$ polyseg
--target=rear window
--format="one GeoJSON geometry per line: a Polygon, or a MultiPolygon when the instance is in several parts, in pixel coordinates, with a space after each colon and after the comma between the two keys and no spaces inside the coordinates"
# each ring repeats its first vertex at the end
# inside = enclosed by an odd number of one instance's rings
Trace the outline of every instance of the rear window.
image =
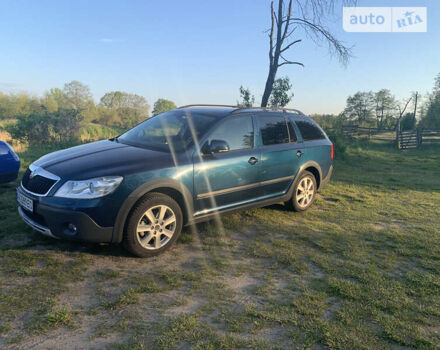
{"type": "Polygon", "coordinates": [[[305,141],[309,141],[316,140],[325,139],[325,135],[319,127],[315,125],[312,121],[304,120],[298,120],[297,119],[296,124],[302,136],[304,142],[305,141]]]}
{"type": "Polygon", "coordinates": [[[263,145],[267,146],[268,145],[280,144],[289,143],[289,134],[285,120],[283,116],[265,115],[260,115],[259,120],[260,128],[262,137],[263,145]]]}

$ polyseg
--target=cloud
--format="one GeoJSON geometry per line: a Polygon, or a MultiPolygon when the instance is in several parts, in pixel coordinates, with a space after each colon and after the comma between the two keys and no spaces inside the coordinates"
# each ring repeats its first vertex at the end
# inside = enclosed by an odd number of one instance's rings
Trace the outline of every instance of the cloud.
{"type": "Polygon", "coordinates": [[[0,82],[0,88],[17,88],[21,86],[20,84],[5,82],[0,82]]]}
{"type": "Polygon", "coordinates": [[[100,42],[107,43],[111,43],[115,41],[114,39],[108,38],[104,38],[100,39],[100,42]]]}

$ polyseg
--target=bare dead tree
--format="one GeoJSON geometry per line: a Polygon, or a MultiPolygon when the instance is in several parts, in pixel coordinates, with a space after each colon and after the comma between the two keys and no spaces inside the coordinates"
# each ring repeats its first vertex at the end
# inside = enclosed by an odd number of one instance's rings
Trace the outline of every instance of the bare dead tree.
{"type": "Polygon", "coordinates": [[[400,103],[398,104],[397,105],[398,110],[399,112],[399,116],[396,122],[396,126],[395,126],[397,134],[399,131],[400,133],[400,123],[403,116],[409,104],[412,99],[412,97],[411,97],[405,102],[406,101],[402,101],[405,103],[403,107],[402,107],[400,103]]]}
{"type": "MultiPolygon", "coordinates": [[[[285,65],[297,65],[304,66],[302,62],[293,61],[286,58],[287,51],[292,48],[295,44],[300,43],[303,39],[290,40],[297,28],[302,29],[305,34],[317,43],[324,41],[328,43],[330,51],[340,59],[341,63],[346,64],[351,56],[351,48],[347,47],[340,41],[322,24],[322,20],[334,12],[334,6],[337,0],[288,0],[287,9],[284,5],[284,0],[278,0],[278,8],[275,12],[273,0],[271,3],[271,26],[269,30],[269,41],[270,45],[269,54],[269,71],[261,103],[261,107],[266,107],[271,93],[278,69],[285,65]],[[295,14],[293,8],[295,4],[295,14]]],[[[356,0],[341,0],[347,3],[354,3],[356,0]]]]}
{"type": "Polygon", "coordinates": [[[405,112],[409,104],[412,99],[412,97],[411,97],[405,102],[406,101],[402,101],[406,103],[404,105],[403,108],[402,108],[401,104],[398,104],[399,114],[398,120],[400,121],[402,119],[403,115],[405,112]]]}

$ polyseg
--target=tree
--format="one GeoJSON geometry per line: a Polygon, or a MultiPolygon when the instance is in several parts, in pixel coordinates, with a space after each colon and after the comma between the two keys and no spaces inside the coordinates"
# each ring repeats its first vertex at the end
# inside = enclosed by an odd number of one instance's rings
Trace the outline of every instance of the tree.
{"type": "Polygon", "coordinates": [[[152,115],[154,116],[165,112],[171,110],[176,109],[177,107],[174,102],[166,99],[160,98],[154,103],[152,115]]]}
{"type": "Polygon", "coordinates": [[[42,111],[42,107],[40,101],[37,97],[25,93],[13,94],[6,94],[0,93],[0,117],[5,119],[10,118],[14,118],[19,115],[25,115],[33,112],[38,113],[42,111]]]}
{"type": "Polygon", "coordinates": [[[289,93],[292,87],[289,77],[280,78],[275,80],[269,102],[270,106],[276,108],[281,107],[285,107],[289,103],[293,96],[293,93],[289,93]]]}
{"type": "Polygon", "coordinates": [[[304,66],[302,63],[285,58],[287,51],[294,45],[301,42],[302,39],[291,40],[290,38],[297,28],[303,31],[305,35],[309,37],[317,43],[324,41],[328,43],[330,51],[336,55],[344,65],[351,56],[350,49],[335,37],[322,23],[330,15],[334,13],[334,6],[339,0],[288,0],[288,4],[286,8],[283,0],[278,0],[278,8],[275,12],[273,0],[271,3],[271,26],[269,30],[269,70],[261,103],[261,107],[266,107],[270,98],[278,69],[285,65],[299,65],[304,66]],[[293,8],[295,4],[295,12],[293,8]]]}
{"type": "Polygon", "coordinates": [[[106,93],[100,100],[100,104],[105,107],[109,109],[116,109],[120,108],[125,107],[124,103],[124,99],[126,95],[128,95],[129,94],[119,91],[114,91],[112,92],[106,93]]]}
{"type": "Polygon", "coordinates": [[[435,82],[433,90],[431,94],[429,94],[428,99],[424,108],[426,110],[426,114],[422,118],[422,123],[423,127],[428,128],[440,129],[440,75],[439,73],[435,79],[435,82]]]}
{"type": "Polygon", "coordinates": [[[255,101],[255,99],[254,95],[252,95],[249,88],[245,88],[242,86],[241,85],[239,90],[240,92],[240,97],[241,101],[237,101],[237,105],[242,108],[249,108],[253,106],[255,101]]]}
{"type": "Polygon", "coordinates": [[[414,115],[414,113],[406,113],[402,118],[400,124],[401,131],[402,130],[411,130],[415,129],[416,123],[416,119],[414,115]]]}
{"type": "Polygon", "coordinates": [[[404,114],[408,106],[412,99],[412,97],[411,97],[407,100],[403,100],[397,104],[398,112],[399,110],[399,115],[397,119],[396,128],[397,129],[404,114]]]}
{"type": "Polygon", "coordinates": [[[374,95],[371,91],[369,92],[358,92],[353,95],[347,98],[346,107],[344,111],[348,118],[360,122],[358,123],[363,123],[367,122],[371,119],[373,115],[373,111],[375,107],[374,102],[374,95]]]}
{"type": "Polygon", "coordinates": [[[148,117],[149,106],[145,98],[141,96],[120,91],[114,91],[105,94],[100,101],[101,106],[110,110],[116,111],[119,119],[119,125],[128,128],[134,126],[144,119],[148,117]]]}
{"type": "Polygon", "coordinates": [[[388,89],[382,89],[374,94],[374,98],[376,118],[377,126],[379,129],[383,128],[387,117],[392,116],[393,111],[396,107],[396,102],[394,97],[388,89]]]}
{"type": "Polygon", "coordinates": [[[94,106],[94,101],[93,103],[92,95],[88,86],[83,84],[78,81],[74,81],[65,84],[62,93],[62,97],[65,101],[66,105],[64,107],[77,110],[82,111],[86,110],[94,106]]]}

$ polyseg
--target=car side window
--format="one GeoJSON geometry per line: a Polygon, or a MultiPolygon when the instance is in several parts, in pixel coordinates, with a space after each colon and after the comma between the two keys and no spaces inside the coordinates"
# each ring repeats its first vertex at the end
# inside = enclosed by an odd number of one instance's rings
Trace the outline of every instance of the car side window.
{"type": "Polygon", "coordinates": [[[320,128],[315,125],[312,121],[304,120],[298,120],[297,119],[296,124],[302,136],[303,141],[309,141],[316,140],[325,139],[325,135],[321,130],[320,128]]]}
{"type": "Polygon", "coordinates": [[[226,142],[229,146],[230,151],[253,148],[254,142],[254,132],[252,120],[252,116],[239,116],[229,118],[218,126],[209,137],[208,142],[211,142],[213,140],[221,140],[226,142]]]}
{"type": "Polygon", "coordinates": [[[283,116],[275,115],[259,115],[259,121],[260,129],[262,137],[263,145],[267,146],[268,145],[280,144],[289,143],[289,133],[286,122],[283,116]]]}

